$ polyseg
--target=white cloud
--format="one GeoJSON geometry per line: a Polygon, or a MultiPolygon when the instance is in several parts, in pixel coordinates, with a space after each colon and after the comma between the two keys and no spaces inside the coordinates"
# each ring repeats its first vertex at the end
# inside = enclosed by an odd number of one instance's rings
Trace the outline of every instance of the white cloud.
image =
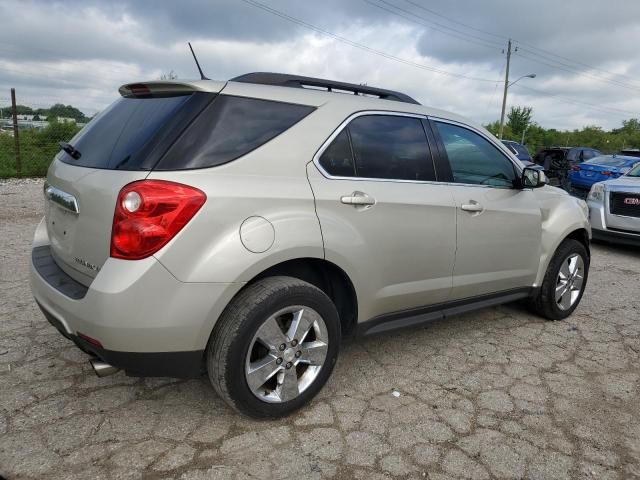
{"type": "MultiPolygon", "coordinates": [[[[20,3],[21,21],[7,24],[0,33],[0,106],[8,103],[10,87],[16,87],[19,102],[39,107],[59,103],[72,104],[91,114],[103,108],[116,96],[119,84],[158,77],[172,69],[182,78],[194,78],[197,73],[185,42],[192,40],[204,70],[212,78],[225,79],[251,71],[275,71],[331,78],[404,91],[427,105],[454,111],[484,123],[498,119],[503,85],[448,76],[396,62],[300,27],[242,3],[224,1],[199,3],[195,0],[182,4],[109,3],[20,3]]],[[[506,34],[509,26],[523,26],[517,33],[529,45],[537,45],[612,73],[571,64],[581,74],[543,64],[569,62],[558,57],[536,56],[524,50],[513,56],[512,78],[535,71],[537,79],[524,79],[509,91],[509,105],[528,105],[534,107],[534,119],[546,127],[577,128],[590,123],[609,128],[618,126],[622,119],[640,115],[640,81],[635,81],[640,64],[629,48],[640,40],[640,17],[630,18],[639,8],[622,2],[613,13],[607,9],[606,20],[619,23],[596,28],[605,20],[596,8],[575,9],[576,25],[563,16],[549,16],[548,8],[572,10],[549,0],[536,2],[536,7],[510,4],[505,10],[495,1],[486,1],[482,10],[476,2],[429,2],[429,7],[480,29],[506,34]],[[553,97],[535,92],[526,87],[562,97],[553,97]]],[[[501,79],[505,58],[498,52],[377,10],[363,1],[341,2],[327,0],[331,5],[281,1],[273,3],[274,7],[359,43],[415,63],[456,74],[487,79],[501,79]]],[[[389,1],[444,24],[448,20],[434,17],[398,0],[389,1]]],[[[19,6],[11,0],[0,5],[0,17],[5,18],[19,6]]],[[[457,24],[447,24],[463,31],[474,32],[457,24]]]]}

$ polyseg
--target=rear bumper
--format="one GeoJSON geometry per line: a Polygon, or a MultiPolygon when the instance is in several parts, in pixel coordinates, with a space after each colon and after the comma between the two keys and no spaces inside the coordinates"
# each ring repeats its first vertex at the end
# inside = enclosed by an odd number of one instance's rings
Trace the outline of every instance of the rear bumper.
{"type": "Polygon", "coordinates": [[[46,319],[65,337],[72,341],[80,349],[86,353],[126,372],[128,376],[147,377],[159,377],[196,378],[205,372],[204,355],[204,350],[180,352],[130,352],[114,351],[101,348],[74,334],[67,332],[63,324],[41,305],[37,302],[46,319]]]}
{"type": "Polygon", "coordinates": [[[37,263],[48,263],[43,257],[45,249],[37,249],[47,245],[46,231],[41,223],[36,232],[33,250],[41,255],[32,255],[30,274],[32,293],[48,320],[66,337],[70,339],[83,350],[132,375],[150,376],[193,376],[201,373],[203,353],[216,321],[232,297],[243,284],[201,283],[181,283],[153,257],[137,261],[108,259],[90,286],[70,285],[63,271],[52,276],[47,273],[56,268],[54,262],[43,270],[37,263]],[[88,342],[80,337],[79,333],[100,341],[100,347],[88,342]]]}

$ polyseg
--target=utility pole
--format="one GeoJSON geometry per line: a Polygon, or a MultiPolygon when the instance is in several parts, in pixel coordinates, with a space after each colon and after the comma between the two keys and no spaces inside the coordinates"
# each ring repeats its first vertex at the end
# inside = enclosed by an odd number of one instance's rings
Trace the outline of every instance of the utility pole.
{"type": "Polygon", "coordinates": [[[523,145],[524,145],[525,135],[527,130],[529,126],[528,124],[527,124],[524,129],[522,135],[521,142],[519,142],[523,145]]]}
{"type": "Polygon", "coordinates": [[[17,110],[16,103],[15,88],[11,88],[12,113],[13,121],[14,138],[15,146],[15,151],[16,173],[19,178],[22,172],[20,153],[19,134],[18,129],[17,110]]]}
{"type": "Polygon", "coordinates": [[[504,85],[504,89],[502,106],[501,115],[500,125],[499,138],[502,139],[503,137],[503,132],[505,112],[506,104],[507,94],[509,79],[509,73],[511,53],[512,43],[510,38],[508,42],[506,57],[506,69],[504,85]]]}

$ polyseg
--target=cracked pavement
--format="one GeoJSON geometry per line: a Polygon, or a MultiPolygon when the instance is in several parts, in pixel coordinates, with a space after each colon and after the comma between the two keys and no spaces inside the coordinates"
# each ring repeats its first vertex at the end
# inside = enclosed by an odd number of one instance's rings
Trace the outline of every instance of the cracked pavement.
{"type": "Polygon", "coordinates": [[[42,214],[42,180],[0,182],[0,474],[8,479],[27,478],[103,479],[156,478],[166,479],[341,478],[374,480],[390,478],[441,479],[465,478],[596,479],[640,478],[640,403],[638,396],[640,369],[640,249],[594,244],[591,272],[586,293],[576,313],[566,321],[549,322],[532,315],[518,304],[487,309],[417,328],[344,344],[331,380],[311,404],[284,420],[259,422],[234,413],[216,396],[208,381],[127,377],[122,373],[99,380],[90,369],[88,358],[47,323],[32,299],[27,279],[31,236],[42,214]]]}

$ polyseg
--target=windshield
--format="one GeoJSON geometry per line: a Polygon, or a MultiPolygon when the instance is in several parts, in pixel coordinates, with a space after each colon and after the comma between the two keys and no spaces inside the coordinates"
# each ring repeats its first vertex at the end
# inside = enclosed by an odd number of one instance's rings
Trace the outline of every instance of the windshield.
{"type": "Polygon", "coordinates": [[[633,177],[640,177],[640,163],[637,163],[626,175],[626,176],[633,177]]]}
{"type": "Polygon", "coordinates": [[[619,167],[624,165],[628,160],[606,156],[599,156],[582,163],[613,167],[619,167]]]}

